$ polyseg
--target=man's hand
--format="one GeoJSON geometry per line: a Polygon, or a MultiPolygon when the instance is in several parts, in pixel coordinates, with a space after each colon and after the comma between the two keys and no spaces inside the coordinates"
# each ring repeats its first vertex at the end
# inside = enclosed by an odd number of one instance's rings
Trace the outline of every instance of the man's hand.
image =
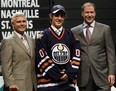
{"type": "Polygon", "coordinates": [[[18,91],[19,87],[16,85],[13,85],[9,86],[9,91],[18,91]]]}
{"type": "Polygon", "coordinates": [[[65,74],[59,79],[63,80],[67,80],[68,78],[67,74],[65,74]]]}
{"type": "Polygon", "coordinates": [[[59,79],[63,80],[67,80],[68,79],[68,75],[63,71],[59,73],[61,73],[62,74],[64,75],[59,79]]]}
{"type": "Polygon", "coordinates": [[[77,79],[73,80],[73,83],[76,84],[77,83],[77,79]]]}
{"type": "Polygon", "coordinates": [[[113,86],[115,82],[115,76],[113,75],[109,75],[108,77],[108,81],[111,87],[112,86],[113,86]]]}

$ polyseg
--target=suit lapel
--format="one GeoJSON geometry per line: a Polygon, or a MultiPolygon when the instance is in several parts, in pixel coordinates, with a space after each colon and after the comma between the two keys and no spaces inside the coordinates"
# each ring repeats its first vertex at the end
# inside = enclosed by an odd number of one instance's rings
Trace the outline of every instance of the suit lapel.
{"type": "Polygon", "coordinates": [[[83,33],[83,24],[81,24],[80,29],[80,35],[86,43],[87,44],[91,44],[94,39],[95,38],[98,33],[99,35],[98,31],[99,33],[98,29],[99,31],[99,27],[97,22],[95,22],[95,24],[93,32],[91,36],[90,42],[89,43],[87,42],[85,37],[83,33]]]}
{"type": "Polygon", "coordinates": [[[91,41],[90,42],[91,44],[94,39],[94,37],[95,39],[98,33],[99,35],[98,31],[99,33],[98,29],[99,31],[99,27],[97,22],[95,22],[95,24],[93,32],[91,36],[91,41]]]}
{"type": "Polygon", "coordinates": [[[31,56],[29,52],[19,37],[14,33],[14,39],[19,46],[30,56],[31,56]]]}
{"type": "Polygon", "coordinates": [[[27,41],[29,45],[30,52],[29,52],[32,57],[33,55],[34,49],[33,51],[34,46],[32,45],[35,45],[31,43],[33,43],[31,39],[29,37],[25,37],[27,38],[27,41]]]}
{"type": "Polygon", "coordinates": [[[87,43],[86,39],[83,32],[83,25],[82,23],[79,29],[79,34],[81,37],[83,41],[87,43]]]}

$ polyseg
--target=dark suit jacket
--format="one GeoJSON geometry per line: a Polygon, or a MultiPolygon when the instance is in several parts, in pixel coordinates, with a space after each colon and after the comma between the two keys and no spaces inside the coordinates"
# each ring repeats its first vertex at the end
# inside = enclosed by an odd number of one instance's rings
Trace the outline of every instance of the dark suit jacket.
{"type": "Polygon", "coordinates": [[[71,30],[74,34],[75,36],[79,38],[81,46],[81,63],[79,76],[78,81],[78,85],[81,86],[86,86],[88,82],[90,74],[89,75],[90,71],[91,71],[93,78],[95,82],[98,86],[108,85],[108,75],[114,75],[115,73],[116,62],[115,57],[114,45],[112,39],[110,27],[107,25],[96,22],[95,25],[93,33],[91,37],[91,40],[89,44],[87,43],[83,33],[83,24],[82,24],[71,29],[71,30]]]}
{"type": "Polygon", "coordinates": [[[1,51],[1,59],[2,65],[1,63],[2,69],[2,73],[3,77],[6,87],[7,87],[13,84],[17,84],[19,88],[19,90],[17,91],[32,91],[33,89],[33,85],[36,89],[36,83],[35,66],[35,44],[34,40],[30,37],[26,36],[27,37],[28,45],[29,43],[31,54],[24,45],[20,38],[14,33],[12,34],[14,35],[12,35],[7,38],[2,40],[0,49],[1,51]]]}

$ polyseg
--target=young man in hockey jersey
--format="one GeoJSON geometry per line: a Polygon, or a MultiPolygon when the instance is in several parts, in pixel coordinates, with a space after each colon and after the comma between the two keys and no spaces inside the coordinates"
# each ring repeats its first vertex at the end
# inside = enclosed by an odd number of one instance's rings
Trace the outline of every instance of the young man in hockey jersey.
{"type": "Polygon", "coordinates": [[[78,71],[80,63],[80,44],[78,40],[74,38],[73,33],[69,30],[65,29],[63,26],[64,21],[66,17],[66,12],[63,6],[59,5],[55,5],[51,10],[51,12],[49,15],[49,16],[51,20],[51,25],[49,28],[45,29],[43,34],[42,38],[37,40],[36,49],[36,59],[37,57],[36,64],[37,68],[36,69],[38,81],[38,86],[37,87],[38,91],[76,91],[75,88],[76,81],[78,73],[78,71]],[[41,49],[39,45],[43,45],[41,47],[41,49]]]}

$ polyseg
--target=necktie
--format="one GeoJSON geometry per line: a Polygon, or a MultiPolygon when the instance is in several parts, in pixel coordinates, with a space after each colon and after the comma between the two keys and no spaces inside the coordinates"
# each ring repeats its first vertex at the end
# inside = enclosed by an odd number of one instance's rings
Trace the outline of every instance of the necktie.
{"type": "Polygon", "coordinates": [[[58,36],[62,33],[61,32],[60,30],[57,30],[55,31],[58,36]]]}
{"type": "Polygon", "coordinates": [[[21,39],[26,48],[29,50],[29,46],[27,41],[22,35],[21,39]]]}
{"type": "Polygon", "coordinates": [[[91,34],[90,30],[89,29],[90,26],[88,24],[86,27],[86,39],[88,43],[90,42],[91,34]]]}

